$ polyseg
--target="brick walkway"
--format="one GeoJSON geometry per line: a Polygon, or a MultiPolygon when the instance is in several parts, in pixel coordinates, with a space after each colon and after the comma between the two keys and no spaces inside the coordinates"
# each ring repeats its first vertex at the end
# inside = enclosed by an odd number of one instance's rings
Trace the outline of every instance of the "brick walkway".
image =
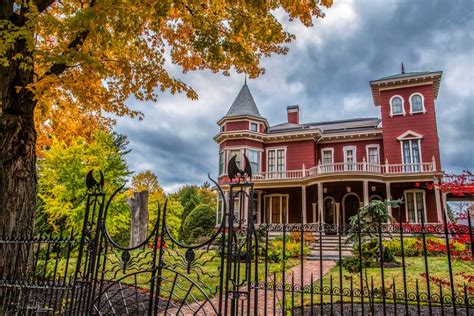
{"type": "MultiPolygon", "coordinates": [[[[218,298],[213,298],[210,302],[206,302],[202,307],[199,312],[195,312],[203,303],[195,303],[188,305],[182,307],[179,313],[181,315],[214,315],[215,313],[211,305],[211,303],[218,309],[218,298]]],[[[320,272],[320,261],[303,261],[303,286],[311,284],[311,275],[313,275],[313,281],[319,280],[320,272]]],[[[282,295],[282,291],[276,291],[276,298],[273,297],[273,290],[269,289],[267,292],[267,308],[266,315],[271,315],[273,312],[273,302],[275,299],[277,308],[276,315],[281,315],[281,310],[278,311],[279,306],[281,306],[282,295]]],[[[286,283],[291,285],[291,279],[293,274],[295,286],[300,284],[301,276],[301,265],[297,265],[286,272],[286,283]]],[[[258,289],[258,315],[265,315],[264,310],[265,312],[265,289],[258,289]]],[[[322,263],[322,275],[328,273],[331,268],[335,266],[335,261],[330,261],[324,260],[322,263]]],[[[253,312],[254,292],[255,291],[251,291],[251,301],[250,308],[252,314],[253,312]]],[[[170,315],[174,315],[177,314],[177,309],[166,312],[170,315]]],[[[274,278],[270,277],[267,283],[272,283],[274,278]]],[[[295,294],[295,300],[300,296],[295,294]]],[[[245,311],[248,305],[244,305],[245,311]]],[[[246,287],[242,290],[246,291],[246,287]]]]}

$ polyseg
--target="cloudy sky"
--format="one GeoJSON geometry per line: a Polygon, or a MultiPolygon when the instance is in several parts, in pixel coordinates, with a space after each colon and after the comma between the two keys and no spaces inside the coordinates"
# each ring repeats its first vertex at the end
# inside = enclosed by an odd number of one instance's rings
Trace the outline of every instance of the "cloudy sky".
{"type": "MultiPolygon", "coordinates": [[[[286,121],[286,106],[297,103],[300,107],[300,121],[307,122],[362,117],[379,117],[379,109],[373,105],[368,81],[400,72],[400,63],[404,62],[406,72],[443,70],[443,76],[439,95],[436,103],[443,169],[449,172],[458,172],[464,169],[474,169],[474,0],[416,0],[353,0],[334,0],[334,6],[326,11],[326,18],[315,21],[314,27],[306,28],[297,22],[290,23],[284,16],[280,19],[297,38],[290,46],[290,52],[284,56],[275,55],[263,61],[266,73],[258,79],[249,80],[248,84],[261,113],[273,125],[286,121]]],[[[170,66],[171,72],[178,75],[198,92],[200,100],[190,101],[183,95],[162,95],[156,103],[144,103],[131,99],[129,105],[146,113],[143,121],[126,118],[119,118],[116,131],[128,135],[132,151],[127,158],[131,169],[137,172],[153,170],[168,193],[174,191],[183,184],[200,184],[205,181],[208,172],[215,176],[217,172],[217,146],[212,139],[218,132],[216,121],[224,115],[243,84],[244,76],[235,73],[228,77],[203,71],[182,75],[177,67],[170,66]]]]}

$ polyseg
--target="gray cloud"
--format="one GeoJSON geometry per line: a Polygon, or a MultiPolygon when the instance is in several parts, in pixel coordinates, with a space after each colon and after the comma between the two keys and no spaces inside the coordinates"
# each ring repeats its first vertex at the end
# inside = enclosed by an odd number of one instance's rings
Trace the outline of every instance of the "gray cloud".
{"type": "MultiPolygon", "coordinates": [[[[300,104],[302,120],[306,122],[346,118],[379,116],[379,109],[373,105],[368,82],[373,79],[398,73],[400,69],[400,62],[404,62],[407,71],[444,70],[443,78],[437,103],[438,125],[443,166],[449,173],[474,168],[474,135],[472,131],[474,90],[474,2],[470,0],[462,1],[348,1],[336,0],[334,7],[326,11],[326,18],[315,22],[315,27],[308,29],[296,23],[287,24],[290,29],[297,37],[287,56],[274,56],[263,61],[266,71],[265,75],[248,83],[262,114],[274,125],[286,120],[285,107],[290,104],[300,104]]],[[[130,100],[131,105],[144,111],[146,116],[143,122],[121,118],[116,130],[129,136],[132,152],[127,159],[133,170],[139,171],[150,169],[156,172],[162,185],[171,190],[184,183],[200,183],[205,181],[208,171],[215,175],[217,167],[217,147],[212,138],[218,131],[215,122],[224,115],[243,83],[243,76],[234,74],[228,77],[205,71],[183,75],[173,66],[172,71],[196,89],[200,96],[199,101],[191,101],[182,96],[163,95],[157,104],[140,104],[134,100],[130,100]]],[[[281,15],[281,20],[286,24],[287,18],[281,15]]]]}

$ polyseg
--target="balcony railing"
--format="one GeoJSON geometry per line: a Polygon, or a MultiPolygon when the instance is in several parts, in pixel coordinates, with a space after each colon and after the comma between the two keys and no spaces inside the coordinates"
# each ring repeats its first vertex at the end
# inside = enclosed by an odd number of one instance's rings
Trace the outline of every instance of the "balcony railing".
{"type": "Polygon", "coordinates": [[[298,170],[277,171],[271,172],[262,172],[254,174],[252,178],[256,181],[284,179],[299,179],[311,176],[320,175],[340,173],[353,174],[402,174],[425,173],[431,173],[436,171],[436,165],[434,161],[426,163],[410,164],[372,164],[364,162],[358,163],[345,163],[321,164],[308,169],[303,168],[298,170]]]}

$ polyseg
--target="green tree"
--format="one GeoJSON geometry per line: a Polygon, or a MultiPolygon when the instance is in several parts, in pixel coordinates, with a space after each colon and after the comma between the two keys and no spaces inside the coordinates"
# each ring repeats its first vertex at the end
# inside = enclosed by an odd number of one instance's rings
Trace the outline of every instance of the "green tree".
{"type": "MultiPolygon", "coordinates": [[[[91,143],[80,137],[73,141],[69,146],[62,141],[53,139],[50,149],[44,152],[44,158],[38,161],[38,172],[39,176],[38,193],[40,204],[38,211],[38,228],[43,231],[57,232],[61,230],[80,232],[84,218],[85,205],[87,194],[87,189],[85,185],[85,178],[89,170],[100,170],[104,173],[105,181],[104,189],[109,196],[115,190],[122,185],[130,174],[125,159],[127,141],[123,136],[101,132],[96,132],[91,143]]],[[[130,220],[130,216],[124,202],[125,194],[119,194],[111,205],[107,218],[108,228],[112,235],[125,240],[130,220]]]]}
{"type": "Polygon", "coordinates": [[[181,239],[188,243],[194,243],[202,241],[203,238],[208,236],[212,233],[215,228],[216,216],[215,210],[208,205],[204,204],[201,204],[191,211],[191,212],[186,219],[183,225],[181,239]]]}
{"type": "Polygon", "coordinates": [[[202,203],[202,199],[199,193],[199,188],[195,185],[186,185],[181,187],[176,194],[177,195],[182,206],[183,207],[182,220],[185,221],[190,212],[195,208],[202,203]]]}

